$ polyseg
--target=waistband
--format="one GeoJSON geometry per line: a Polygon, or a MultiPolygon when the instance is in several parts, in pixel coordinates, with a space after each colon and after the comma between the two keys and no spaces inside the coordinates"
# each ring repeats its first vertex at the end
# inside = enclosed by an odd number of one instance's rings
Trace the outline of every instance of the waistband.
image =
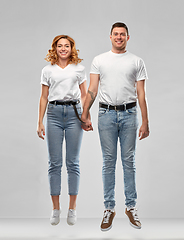
{"type": "Polygon", "coordinates": [[[107,109],[114,110],[119,111],[117,110],[126,111],[124,110],[132,108],[136,106],[136,102],[134,102],[130,103],[121,105],[118,105],[114,106],[101,103],[99,103],[99,107],[106,108],[107,109]]]}
{"type": "Polygon", "coordinates": [[[75,105],[81,102],[79,101],[81,100],[76,100],[78,101],[53,101],[49,102],[50,104],[59,105],[75,105]]]}

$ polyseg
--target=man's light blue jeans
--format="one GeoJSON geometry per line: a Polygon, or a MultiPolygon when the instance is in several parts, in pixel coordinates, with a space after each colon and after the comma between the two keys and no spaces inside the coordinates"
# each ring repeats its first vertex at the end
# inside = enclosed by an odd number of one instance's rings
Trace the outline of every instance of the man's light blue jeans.
{"type": "Polygon", "coordinates": [[[134,207],[136,204],[137,195],[135,177],[136,173],[135,162],[135,154],[137,134],[138,123],[137,114],[137,106],[132,108],[124,111],[118,111],[101,108],[99,110],[98,123],[98,127],[103,157],[103,163],[102,172],[104,195],[104,202],[105,208],[109,209],[113,209],[115,206],[115,172],[117,156],[117,147],[118,137],[120,141],[121,158],[124,174],[124,182],[125,204],[128,207],[134,207]]]}
{"type": "MultiPolygon", "coordinates": [[[[50,187],[50,193],[52,196],[56,195],[60,195],[61,187],[61,170],[63,163],[62,150],[63,146],[63,142],[64,136],[66,143],[66,164],[68,176],[68,191],[69,195],[77,195],[78,193],[80,176],[79,159],[79,155],[82,138],[83,132],[80,121],[77,118],[72,105],[59,105],[49,104],[47,112],[47,121],[46,134],[48,147],[49,163],[48,175],[49,179],[50,187]]],[[[79,115],[81,115],[81,104],[77,104],[76,107],[78,111],[79,115]]]]}

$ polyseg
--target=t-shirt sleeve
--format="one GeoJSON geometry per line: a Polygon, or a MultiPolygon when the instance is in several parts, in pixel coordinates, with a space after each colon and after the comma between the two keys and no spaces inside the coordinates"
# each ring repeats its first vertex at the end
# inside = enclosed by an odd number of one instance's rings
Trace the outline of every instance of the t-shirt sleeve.
{"type": "Polygon", "coordinates": [[[148,77],[145,65],[143,60],[141,58],[138,62],[137,77],[137,81],[143,80],[147,80],[148,78],[148,77]]]}
{"type": "Polygon", "coordinates": [[[41,76],[41,84],[48,86],[50,86],[49,82],[48,75],[45,70],[46,69],[42,69],[41,76]]]}
{"type": "Polygon", "coordinates": [[[79,80],[79,85],[80,85],[85,81],[87,80],[87,76],[86,73],[85,68],[84,66],[80,73],[79,80]]]}
{"type": "Polygon", "coordinates": [[[100,74],[99,63],[97,57],[95,57],[92,62],[91,66],[90,73],[95,74],[100,74]]]}

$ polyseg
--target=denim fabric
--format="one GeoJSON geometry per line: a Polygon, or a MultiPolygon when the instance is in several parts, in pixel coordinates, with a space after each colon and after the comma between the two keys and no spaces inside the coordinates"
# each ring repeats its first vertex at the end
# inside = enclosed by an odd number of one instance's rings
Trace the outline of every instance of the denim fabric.
{"type": "MultiPolygon", "coordinates": [[[[47,111],[47,120],[46,135],[48,147],[49,163],[48,175],[49,179],[50,187],[50,195],[60,195],[61,187],[61,169],[63,164],[62,149],[63,144],[63,140],[65,137],[66,145],[66,163],[68,178],[68,189],[69,195],[77,195],[78,193],[80,176],[79,159],[79,155],[82,138],[83,132],[80,121],[77,118],[72,105],[59,105],[49,104],[47,111]]],[[[81,115],[81,104],[76,105],[79,115],[81,115]]]]}
{"type": "Polygon", "coordinates": [[[135,163],[135,154],[137,134],[138,123],[137,114],[137,107],[134,107],[125,111],[118,111],[101,108],[99,110],[98,123],[98,127],[101,145],[103,157],[103,162],[102,173],[104,193],[104,202],[105,208],[113,209],[115,206],[115,172],[117,156],[117,147],[118,137],[120,141],[121,157],[124,175],[124,183],[125,203],[126,207],[135,206],[137,197],[135,177],[136,172],[135,163]]]}

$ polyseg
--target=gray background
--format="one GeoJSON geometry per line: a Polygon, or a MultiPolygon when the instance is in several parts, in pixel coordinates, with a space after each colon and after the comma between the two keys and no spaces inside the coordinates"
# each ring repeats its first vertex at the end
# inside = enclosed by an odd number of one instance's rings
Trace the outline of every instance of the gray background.
{"type": "MultiPolygon", "coordinates": [[[[150,127],[151,133],[150,137],[138,143],[136,159],[137,165],[137,179],[138,201],[137,205],[140,217],[145,218],[183,218],[184,212],[183,204],[184,200],[183,185],[184,180],[183,153],[184,131],[182,127],[183,120],[183,52],[184,32],[183,28],[184,18],[183,12],[184,2],[179,0],[131,0],[127,1],[121,0],[108,1],[104,0],[66,0],[0,0],[0,31],[1,35],[0,54],[1,77],[0,100],[1,107],[0,142],[0,217],[50,217],[51,205],[47,176],[47,153],[46,142],[38,138],[36,133],[38,112],[38,102],[40,95],[40,78],[41,70],[47,63],[44,59],[54,37],[60,34],[67,34],[74,38],[87,72],[89,85],[89,72],[92,59],[97,55],[111,49],[109,34],[111,26],[114,22],[119,21],[125,22],[128,26],[130,31],[130,39],[128,43],[128,50],[144,59],[149,77],[147,84],[147,96],[149,108],[150,127]]],[[[94,128],[93,132],[84,133],[81,151],[81,178],[80,191],[78,199],[78,217],[102,217],[103,207],[103,202],[101,172],[102,161],[97,128],[97,119],[98,101],[96,101],[91,111],[94,128]]],[[[118,155],[116,182],[117,217],[124,217],[124,208],[123,179],[120,155],[118,155]]],[[[66,216],[68,204],[66,169],[64,165],[62,180],[62,195],[61,199],[62,217],[66,216]]]]}

